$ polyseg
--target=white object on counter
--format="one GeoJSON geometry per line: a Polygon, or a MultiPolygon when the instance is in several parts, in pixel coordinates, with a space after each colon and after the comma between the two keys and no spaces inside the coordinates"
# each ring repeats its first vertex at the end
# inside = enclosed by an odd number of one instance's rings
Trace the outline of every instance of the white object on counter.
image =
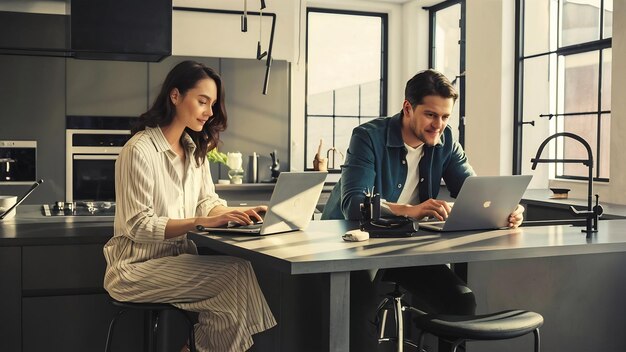
{"type": "Polygon", "coordinates": [[[230,180],[224,179],[218,179],[218,182],[216,183],[221,184],[230,184],[230,180]]]}
{"type": "MultiPolygon", "coordinates": [[[[0,196],[0,215],[1,215],[12,206],[17,202],[17,196],[0,196]]],[[[10,219],[15,216],[17,208],[17,207],[10,212],[10,213],[5,216],[3,220],[5,220],[10,219]]]]}
{"type": "Polygon", "coordinates": [[[227,166],[232,170],[237,170],[242,169],[242,154],[239,152],[228,152],[227,155],[227,166]]]}

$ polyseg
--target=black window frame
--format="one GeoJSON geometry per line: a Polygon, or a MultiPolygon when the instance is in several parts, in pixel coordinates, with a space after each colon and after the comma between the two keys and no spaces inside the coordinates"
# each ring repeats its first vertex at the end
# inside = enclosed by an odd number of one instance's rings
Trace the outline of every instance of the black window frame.
{"type": "Polygon", "coordinates": [[[460,65],[459,69],[460,75],[456,77],[449,77],[454,81],[458,80],[458,91],[459,97],[457,103],[459,111],[458,142],[463,148],[465,145],[465,77],[466,62],[465,58],[466,50],[466,5],[465,0],[447,0],[437,4],[422,8],[429,12],[429,60],[428,64],[429,68],[434,69],[434,65],[436,58],[436,50],[435,46],[436,40],[436,16],[438,11],[443,10],[455,5],[460,4],[460,15],[459,24],[460,32],[459,53],[460,65]]]}
{"type": "MultiPolygon", "coordinates": [[[[524,56],[524,16],[525,0],[516,0],[515,7],[515,58],[516,62],[515,69],[514,104],[513,159],[512,174],[521,174],[522,167],[523,135],[524,125],[530,124],[534,126],[534,121],[524,121],[523,114],[524,62],[528,59],[544,56],[556,55],[557,61],[555,70],[559,70],[559,58],[576,54],[598,52],[599,60],[597,103],[597,110],[586,112],[550,113],[541,115],[537,118],[545,118],[587,115],[597,115],[596,153],[593,166],[595,169],[593,181],[608,182],[609,178],[600,178],[600,168],[601,124],[603,115],[611,114],[611,110],[602,110],[602,90],[603,50],[612,48],[612,37],[604,39],[604,24],[605,0],[600,0],[599,39],[582,43],[560,47],[561,32],[557,33],[557,49],[524,56]]],[[[587,176],[555,175],[555,179],[566,180],[587,180],[587,176]]],[[[562,0],[558,0],[557,30],[561,31],[560,26],[561,16],[560,12],[562,0]]],[[[559,144],[558,139],[554,141],[559,144]]]]}
{"type": "MultiPolygon", "coordinates": [[[[305,86],[305,117],[304,126],[304,170],[309,171],[313,170],[307,163],[308,158],[312,160],[314,156],[307,156],[308,136],[308,121],[309,117],[308,110],[308,54],[309,26],[308,28],[309,13],[313,12],[320,13],[377,17],[381,19],[381,57],[380,100],[379,117],[387,116],[388,104],[387,105],[388,87],[388,14],[386,13],[334,9],[311,7],[307,7],[306,16],[307,23],[306,34],[305,61],[306,59],[305,86]]],[[[310,115],[318,117],[331,117],[333,120],[333,136],[332,147],[335,148],[335,122],[337,118],[358,118],[361,124],[361,118],[372,118],[372,116],[361,116],[359,107],[359,115],[335,115],[335,109],[334,92],[333,95],[333,111],[332,115],[310,115]]],[[[328,169],[328,173],[341,173],[341,168],[335,169],[328,169]]]]}

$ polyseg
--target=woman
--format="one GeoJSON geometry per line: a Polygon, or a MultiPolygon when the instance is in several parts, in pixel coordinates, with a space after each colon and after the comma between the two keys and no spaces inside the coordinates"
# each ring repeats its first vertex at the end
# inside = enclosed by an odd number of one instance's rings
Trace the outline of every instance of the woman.
{"type": "Polygon", "coordinates": [[[139,123],[132,131],[133,135],[123,148],[116,163],[116,198],[117,206],[114,224],[114,237],[104,246],[104,254],[108,264],[104,282],[105,288],[114,299],[122,301],[170,303],[182,309],[199,312],[199,322],[195,327],[197,351],[245,351],[253,344],[251,335],[272,328],[276,323],[259,287],[250,263],[241,259],[224,256],[198,256],[194,243],[186,238],[186,233],[199,225],[212,227],[223,225],[231,221],[242,224],[250,224],[267,207],[241,208],[228,207],[215,193],[206,156],[207,151],[217,146],[220,132],[226,130],[227,118],[224,103],[224,90],[221,79],[215,71],[197,62],[183,61],[170,71],[152,107],[141,116],[139,123]]]}

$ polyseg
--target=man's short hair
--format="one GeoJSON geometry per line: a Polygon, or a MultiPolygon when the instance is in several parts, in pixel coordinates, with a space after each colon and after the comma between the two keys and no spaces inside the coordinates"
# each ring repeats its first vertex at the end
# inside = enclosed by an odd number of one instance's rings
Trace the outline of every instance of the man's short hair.
{"type": "Polygon", "coordinates": [[[405,98],[411,105],[414,109],[418,105],[423,103],[424,96],[439,96],[443,98],[452,98],[455,102],[458,97],[458,94],[450,82],[444,75],[437,71],[429,69],[419,72],[408,81],[405,90],[405,98]]]}

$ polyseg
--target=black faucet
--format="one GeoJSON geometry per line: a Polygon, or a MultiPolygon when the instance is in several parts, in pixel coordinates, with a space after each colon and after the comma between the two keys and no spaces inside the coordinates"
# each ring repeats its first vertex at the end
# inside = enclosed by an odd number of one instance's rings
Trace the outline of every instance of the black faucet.
{"type": "Polygon", "coordinates": [[[575,217],[586,217],[586,229],[581,231],[587,234],[586,238],[590,238],[592,233],[597,232],[598,226],[598,218],[603,213],[603,209],[599,204],[599,197],[596,193],[596,205],[592,207],[593,180],[593,157],[590,145],[581,137],[575,134],[568,132],[560,132],[550,136],[543,141],[538,150],[535,158],[531,159],[532,165],[532,169],[535,170],[538,163],[548,163],[552,162],[571,163],[581,163],[588,167],[588,201],[587,210],[578,210],[574,207],[570,205],[570,210],[575,217]],[[541,159],[540,157],[543,150],[549,141],[558,137],[568,137],[577,140],[584,146],[587,151],[588,156],[587,159],[541,159]]]}

